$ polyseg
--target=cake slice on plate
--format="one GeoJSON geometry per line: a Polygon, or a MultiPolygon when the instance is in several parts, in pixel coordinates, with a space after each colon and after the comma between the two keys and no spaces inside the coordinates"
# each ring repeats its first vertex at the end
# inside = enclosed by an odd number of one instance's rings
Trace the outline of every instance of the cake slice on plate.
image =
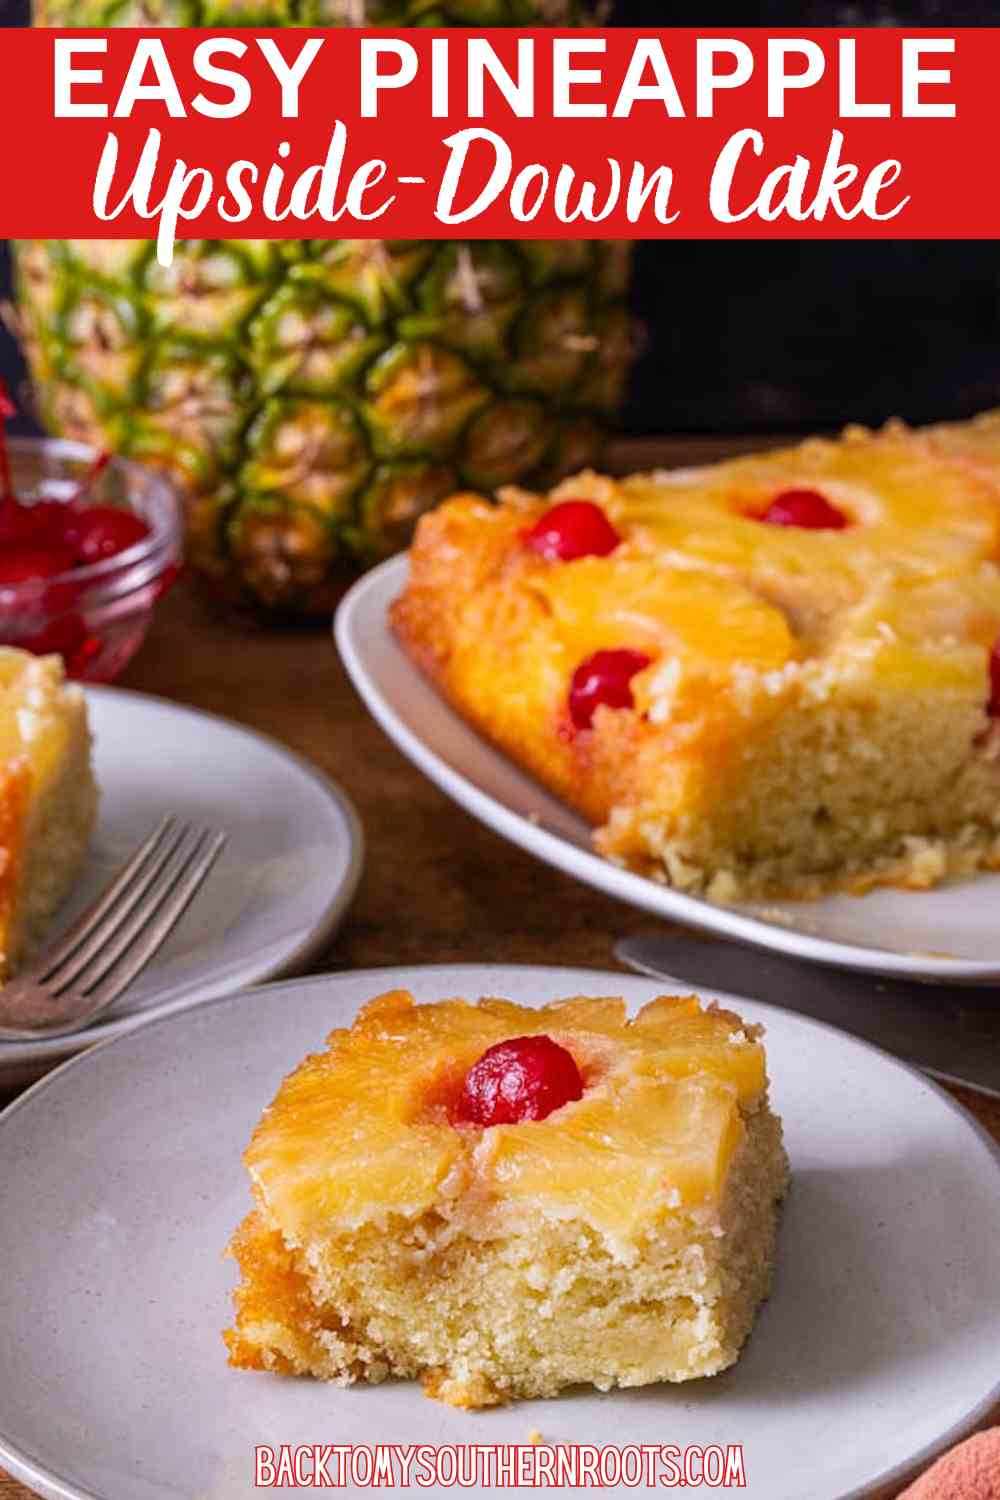
{"type": "Polygon", "coordinates": [[[0,979],[9,976],[39,939],[82,868],[96,815],[98,795],[90,758],[91,743],[84,690],[66,682],[59,656],[38,657],[10,647],[0,647],[0,979]]]}
{"type": "Polygon", "coordinates": [[[608,1388],[710,1376],[735,1362],[771,1281],[778,1208],[788,1178],[780,1124],[768,1106],[764,1051],[757,1031],[734,1014],[688,997],[657,998],[629,1022],[620,998],[571,998],[535,1010],[497,999],[416,1005],[408,992],[378,997],[285,1080],[245,1153],[256,1204],[230,1246],[239,1264],[236,1327],[226,1335],[232,1364],[348,1383],[420,1376],[428,1393],[458,1406],[481,1407],[516,1397],[547,1396],[578,1382],[608,1388]]]}
{"type": "Polygon", "coordinates": [[[1000,866],[1000,490],[994,477],[964,460],[935,454],[925,438],[894,430],[877,436],[861,433],[698,469],[612,479],[584,473],[546,496],[507,491],[499,507],[471,495],[455,497],[419,523],[407,588],[391,610],[392,625],[406,650],[463,717],[595,824],[596,847],[611,859],[679,888],[724,902],[895,884],[925,888],[947,876],[1000,866]]]}

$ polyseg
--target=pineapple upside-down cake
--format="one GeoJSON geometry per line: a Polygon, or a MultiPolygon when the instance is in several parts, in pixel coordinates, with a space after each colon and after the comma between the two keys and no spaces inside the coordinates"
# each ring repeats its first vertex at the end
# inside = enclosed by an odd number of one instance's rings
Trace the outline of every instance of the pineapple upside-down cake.
{"type": "Polygon", "coordinates": [[[693,997],[656,998],[629,1021],[621,999],[576,997],[531,1009],[498,998],[417,1005],[407,991],[379,996],[286,1079],[255,1131],[245,1157],[256,1203],[231,1242],[239,1267],[236,1326],[226,1337],[235,1366],[317,1376],[340,1383],[420,1376],[428,1393],[460,1407],[488,1406],[513,1397],[547,1396],[581,1381],[604,1389],[712,1375],[735,1361],[770,1283],[779,1201],[788,1177],[779,1121],[769,1110],[764,1052],[756,1028],[693,997]]]}
{"type": "Polygon", "coordinates": [[[399,640],[460,714],[595,824],[597,846],[607,857],[682,889],[725,901],[897,884],[918,888],[1000,863],[1000,441],[996,419],[959,429],[863,431],[706,467],[613,480],[587,472],[543,495],[508,490],[498,508],[471,494],[456,496],[419,524],[407,587],[390,614],[399,640]]]}

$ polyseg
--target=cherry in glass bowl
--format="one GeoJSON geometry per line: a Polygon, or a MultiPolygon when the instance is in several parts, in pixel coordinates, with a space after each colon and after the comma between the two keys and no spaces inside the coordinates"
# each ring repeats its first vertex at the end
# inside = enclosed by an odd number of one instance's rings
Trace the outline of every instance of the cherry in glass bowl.
{"type": "Polygon", "coordinates": [[[70,677],[87,682],[110,682],[118,676],[144,642],[155,605],[176,577],[182,559],[182,523],[178,502],[169,481],[154,472],[115,457],[100,465],[97,454],[86,445],[65,440],[12,438],[7,441],[13,493],[24,512],[14,514],[15,532],[34,514],[38,517],[37,536],[4,535],[4,519],[12,514],[0,504],[0,642],[40,654],[60,653],[70,677]],[[42,577],[34,576],[34,548],[40,548],[42,577]],[[98,507],[103,526],[88,523],[87,512],[98,507]],[[64,528],[72,539],[77,528],[76,549],[59,538],[64,528]],[[33,511],[37,506],[62,506],[66,511],[33,511]],[[80,562],[81,551],[97,560],[80,562]]]}

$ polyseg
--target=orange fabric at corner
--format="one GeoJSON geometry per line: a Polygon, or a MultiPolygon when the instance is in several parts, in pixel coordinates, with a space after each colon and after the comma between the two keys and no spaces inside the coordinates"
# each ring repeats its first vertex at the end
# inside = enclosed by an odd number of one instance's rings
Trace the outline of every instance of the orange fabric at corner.
{"type": "Polygon", "coordinates": [[[901,1496],[899,1500],[1000,1500],[1000,1427],[994,1427],[965,1441],[938,1461],[901,1496]]]}

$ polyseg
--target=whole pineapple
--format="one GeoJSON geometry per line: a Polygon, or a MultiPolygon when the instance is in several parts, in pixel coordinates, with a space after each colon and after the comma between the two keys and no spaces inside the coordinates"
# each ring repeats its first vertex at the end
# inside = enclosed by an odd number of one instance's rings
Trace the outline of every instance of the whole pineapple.
{"type": "MultiPolygon", "coordinates": [[[[458,487],[489,489],[512,482],[545,483],[598,458],[603,425],[622,395],[633,335],[624,303],[629,255],[627,244],[586,242],[201,241],[181,243],[168,270],[158,266],[153,245],[126,241],[23,242],[17,254],[21,326],[43,418],[52,429],[169,468],[181,479],[187,499],[189,559],[225,596],[299,614],[329,611],[345,562],[371,563],[405,545],[417,516],[458,487]]],[[[50,26],[519,25],[577,21],[576,0],[49,0],[38,20],[50,26]]]]}

